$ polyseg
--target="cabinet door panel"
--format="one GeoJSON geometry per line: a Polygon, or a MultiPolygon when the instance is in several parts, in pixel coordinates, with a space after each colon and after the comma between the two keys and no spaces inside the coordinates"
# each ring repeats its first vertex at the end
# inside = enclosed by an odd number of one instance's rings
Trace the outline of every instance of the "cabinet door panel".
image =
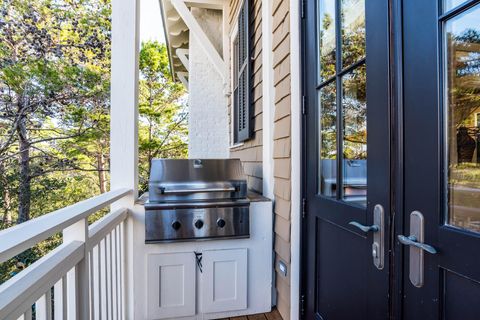
{"type": "Polygon", "coordinates": [[[190,252],[188,253],[162,254],[153,254],[148,256],[147,268],[148,319],[158,319],[174,317],[191,316],[195,315],[196,266],[194,254],[190,252]]]}
{"type": "Polygon", "coordinates": [[[247,309],[247,249],[234,249],[232,250],[216,250],[203,252],[203,265],[201,297],[202,301],[202,311],[206,313],[229,311],[247,309]]]}

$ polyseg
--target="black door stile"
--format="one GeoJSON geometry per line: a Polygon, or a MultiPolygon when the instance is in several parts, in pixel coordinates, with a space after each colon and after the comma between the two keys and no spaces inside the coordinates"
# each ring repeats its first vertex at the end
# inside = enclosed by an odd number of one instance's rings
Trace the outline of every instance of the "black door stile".
{"type": "MultiPolygon", "coordinates": [[[[336,161],[338,175],[336,196],[328,199],[318,194],[318,142],[318,126],[317,73],[316,5],[319,1],[306,1],[302,34],[303,40],[304,92],[308,106],[303,125],[304,144],[303,151],[303,183],[308,213],[302,224],[302,293],[305,297],[305,319],[386,319],[389,315],[389,232],[385,235],[385,260],[383,269],[379,270],[373,265],[372,252],[373,234],[366,234],[350,225],[349,221],[357,221],[365,225],[371,225],[373,221],[373,207],[380,203],[385,209],[385,229],[389,230],[390,194],[390,155],[389,38],[388,1],[365,1],[366,27],[366,80],[368,145],[367,183],[368,194],[365,208],[342,201],[342,167],[344,161],[336,161]],[[335,304],[335,299],[341,299],[341,303],[335,304]]],[[[337,121],[337,149],[342,150],[341,140],[343,123],[341,110],[337,121]]],[[[330,81],[340,88],[342,76],[350,71],[336,64],[337,77],[330,81]]],[[[342,100],[337,91],[337,108],[341,109],[342,100]]],[[[354,69],[365,62],[358,61],[348,68],[354,69]]],[[[335,10],[339,16],[339,0],[335,10]]],[[[337,50],[336,59],[342,58],[337,50]]],[[[341,25],[337,19],[337,28],[341,25]]],[[[337,46],[341,43],[337,37],[337,46]]],[[[342,159],[343,154],[336,154],[342,159]]]]}
{"type": "Polygon", "coordinates": [[[389,259],[390,263],[390,319],[403,319],[402,313],[403,279],[404,248],[396,239],[396,234],[404,234],[404,228],[405,224],[403,212],[404,202],[404,192],[403,188],[404,184],[404,163],[403,159],[404,155],[403,123],[403,32],[402,1],[390,1],[390,31],[391,37],[390,41],[391,63],[390,71],[391,75],[391,95],[390,99],[391,103],[391,130],[392,134],[391,145],[391,173],[392,181],[390,195],[391,193],[391,219],[392,223],[390,227],[390,255],[389,259]]]}
{"type": "Polygon", "coordinates": [[[454,1],[449,8],[441,8],[450,2],[403,0],[404,22],[404,47],[405,185],[404,214],[407,236],[409,231],[409,214],[415,210],[422,212],[425,220],[425,242],[437,249],[437,255],[425,254],[424,285],[418,289],[409,282],[408,247],[403,247],[405,254],[403,289],[404,294],[403,313],[405,319],[478,319],[480,311],[480,227],[479,179],[476,174],[480,164],[480,121],[480,106],[473,103],[480,93],[480,76],[477,58],[480,54],[480,1],[454,1]]]}

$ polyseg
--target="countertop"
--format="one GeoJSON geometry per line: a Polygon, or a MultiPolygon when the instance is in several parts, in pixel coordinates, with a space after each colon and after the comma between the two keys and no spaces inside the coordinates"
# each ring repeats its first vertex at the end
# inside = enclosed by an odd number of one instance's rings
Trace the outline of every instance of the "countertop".
{"type": "MultiPolygon", "coordinates": [[[[251,202],[269,202],[272,200],[260,194],[253,191],[249,191],[247,195],[247,197],[250,201],[251,202]]],[[[147,202],[149,198],[148,192],[144,192],[135,202],[135,203],[141,205],[145,204],[146,200],[147,202]]]]}

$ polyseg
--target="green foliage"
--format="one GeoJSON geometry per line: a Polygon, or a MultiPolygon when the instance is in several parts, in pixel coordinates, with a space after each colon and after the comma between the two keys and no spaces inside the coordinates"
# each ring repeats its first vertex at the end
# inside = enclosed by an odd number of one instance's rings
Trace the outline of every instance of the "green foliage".
{"type": "MultiPolygon", "coordinates": [[[[110,119],[110,100],[111,6],[109,0],[1,0],[0,5],[0,230],[67,206],[107,191],[109,187],[110,119]]],[[[142,188],[146,189],[150,162],[153,157],[185,157],[187,153],[186,99],[184,87],[172,80],[166,46],[155,41],[142,44],[140,55],[140,96],[139,151],[142,188]]],[[[0,284],[61,243],[61,235],[56,235],[6,262],[0,265],[0,284]]],[[[105,214],[105,210],[90,217],[90,224],[105,214]]]]}
{"type": "Polygon", "coordinates": [[[148,175],[150,171],[150,165],[153,158],[183,158],[187,156],[187,116],[184,86],[176,82],[173,82],[168,65],[168,58],[166,45],[155,42],[147,42],[142,44],[139,61],[141,78],[140,82],[139,101],[140,122],[139,127],[139,160],[140,164],[139,171],[140,190],[144,192],[148,187],[148,175]]]}

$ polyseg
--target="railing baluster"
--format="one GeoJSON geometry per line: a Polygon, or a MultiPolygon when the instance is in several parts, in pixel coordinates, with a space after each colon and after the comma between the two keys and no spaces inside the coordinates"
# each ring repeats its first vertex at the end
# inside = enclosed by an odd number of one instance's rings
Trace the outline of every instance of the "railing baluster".
{"type": "Polygon", "coordinates": [[[116,266],[117,268],[116,251],[117,244],[116,237],[116,229],[114,228],[111,232],[111,240],[112,248],[111,252],[112,262],[111,264],[112,268],[111,267],[112,275],[112,295],[113,299],[112,308],[112,318],[116,320],[118,320],[117,307],[118,300],[117,291],[117,277],[116,266]]]}
{"type": "Polygon", "coordinates": [[[46,294],[44,294],[36,301],[35,306],[35,319],[38,320],[46,320],[48,319],[47,306],[47,298],[46,294]]]}
{"type": "Polygon", "coordinates": [[[115,315],[115,283],[114,270],[115,266],[114,255],[114,236],[112,231],[109,235],[110,243],[110,282],[111,302],[110,306],[111,318],[112,320],[116,320],[115,315]]]}
{"type": "Polygon", "coordinates": [[[76,311],[76,297],[75,270],[75,266],[74,268],[67,272],[67,274],[65,278],[66,280],[63,284],[66,288],[66,294],[64,297],[66,303],[65,303],[67,307],[67,319],[75,319],[77,318],[76,311]]]}
{"type": "Polygon", "coordinates": [[[99,245],[99,249],[101,249],[100,259],[101,281],[101,315],[101,319],[105,319],[106,320],[108,319],[107,314],[107,295],[106,282],[107,284],[106,275],[106,239],[104,238],[99,245]]]}
{"type": "Polygon", "coordinates": [[[120,262],[121,260],[120,267],[120,274],[121,280],[120,278],[121,283],[120,292],[120,298],[122,302],[121,309],[121,317],[119,317],[123,320],[126,318],[125,311],[126,313],[125,292],[125,270],[124,266],[125,260],[124,258],[125,254],[125,232],[124,228],[125,224],[124,222],[121,222],[119,226],[120,228],[120,262]]]}
{"type": "Polygon", "coordinates": [[[102,309],[103,289],[102,282],[103,280],[101,270],[101,256],[102,252],[101,247],[102,242],[100,242],[97,246],[97,262],[98,282],[98,319],[103,319],[102,309]]]}
{"type": "Polygon", "coordinates": [[[46,317],[48,320],[52,320],[52,288],[49,288],[45,295],[46,299],[46,317]]]}
{"type": "Polygon", "coordinates": [[[106,238],[107,240],[107,272],[107,280],[108,284],[107,289],[108,305],[107,303],[108,311],[108,315],[109,315],[108,319],[113,320],[112,309],[112,299],[113,301],[112,294],[112,262],[111,255],[112,251],[111,242],[111,234],[108,234],[106,238]]]}
{"type": "Polygon", "coordinates": [[[99,246],[97,245],[92,248],[91,252],[92,256],[92,271],[91,275],[92,283],[92,306],[91,306],[93,310],[92,319],[100,319],[100,288],[99,265],[99,246]]]}
{"type": "Polygon", "coordinates": [[[95,295],[94,288],[94,282],[93,261],[93,248],[88,252],[89,258],[89,281],[90,279],[89,288],[89,299],[90,297],[89,306],[89,319],[94,319],[94,300],[96,293],[95,295]]]}
{"type": "Polygon", "coordinates": [[[122,302],[120,293],[121,289],[121,275],[120,266],[121,262],[120,257],[120,227],[118,224],[115,229],[116,229],[116,244],[117,242],[116,251],[116,264],[117,276],[116,280],[117,284],[117,290],[116,292],[118,304],[117,302],[117,318],[120,320],[121,318],[121,306],[122,302]]]}
{"type": "Polygon", "coordinates": [[[63,305],[65,304],[63,292],[63,288],[64,286],[62,282],[63,282],[63,278],[61,278],[54,286],[54,312],[53,312],[55,320],[65,319],[66,320],[63,316],[63,305]]]}
{"type": "Polygon", "coordinates": [[[63,320],[67,320],[68,315],[67,294],[67,275],[63,276],[61,280],[62,282],[62,315],[61,319],[63,320]]]}

